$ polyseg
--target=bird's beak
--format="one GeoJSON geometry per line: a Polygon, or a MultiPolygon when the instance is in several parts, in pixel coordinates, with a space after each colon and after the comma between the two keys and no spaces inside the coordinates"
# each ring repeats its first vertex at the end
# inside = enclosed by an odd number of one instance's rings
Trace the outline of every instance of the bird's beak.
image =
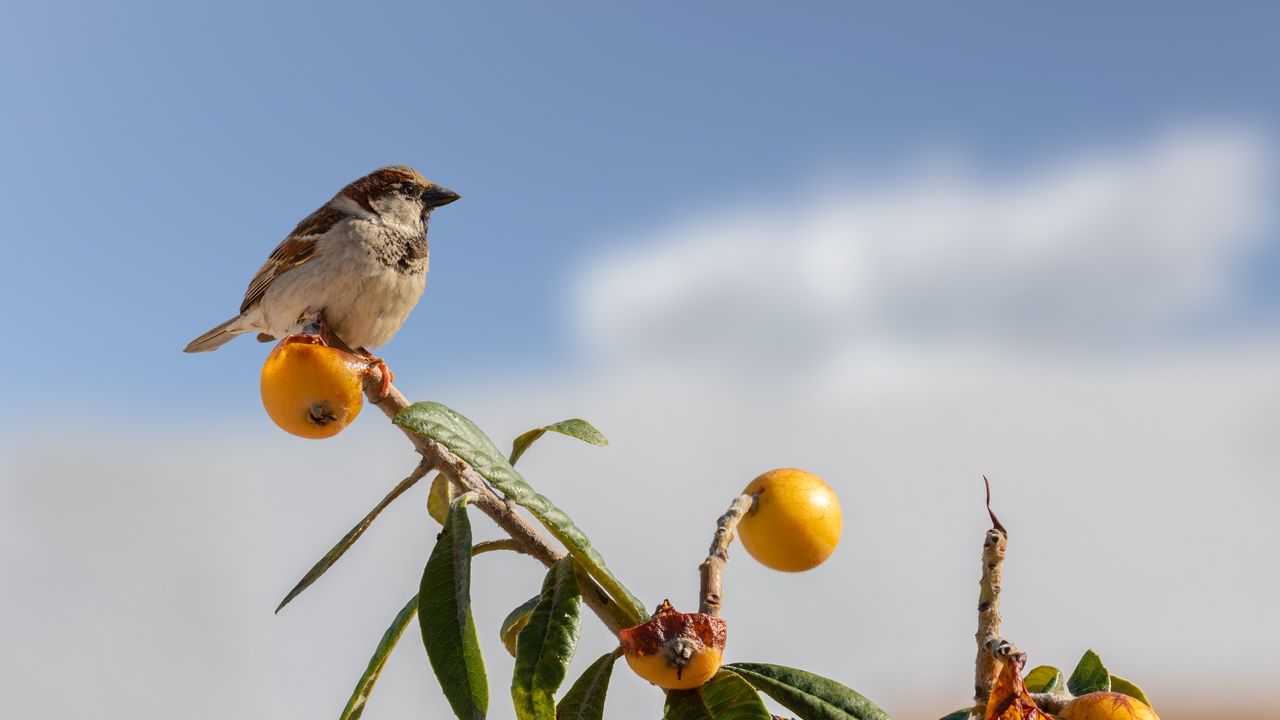
{"type": "Polygon", "coordinates": [[[432,208],[443,206],[451,203],[459,199],[460,195],[446,188],[439,186],[432,186],[426,190],[422,196],[422,201],[425,207],[432,208]]]}

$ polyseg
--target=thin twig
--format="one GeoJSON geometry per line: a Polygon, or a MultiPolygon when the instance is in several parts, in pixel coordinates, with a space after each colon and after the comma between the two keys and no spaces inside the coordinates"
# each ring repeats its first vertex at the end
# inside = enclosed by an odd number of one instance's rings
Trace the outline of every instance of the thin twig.
{"type": "Polygon", "coordinates": [[[999,610],[1002,576],[1002,567],[1008,543],[1007,533],[991,510],[990,501],[990,484],[984,476],[987,492],[987,508],[994,526],[985,533],[982,554],[982,574],[978,607],[978,629],[975,636],[978,647],[975,669],[975,712],[985,708],[1000,668],[1000,659],[991,643],[1000,643],[1001,616],[999,610]]]}
{"type": "Polygon", "coordinates": [[[508,550],[520,553],[527,554],[524,549],[513,538],[504,538],[495,540],[483,541],[474,544],[472,548],[472,553],[473,557],[484,553],[503,550],[508,550]]]}
{"type": "Polygon", "coordinates": [[[734,538],[737,526],[742,518],[752,508],[755,498],[749,494],[741,494],[734,499],[727,510],[717,521],[715,532],[707,557],[699,567],[700,575],[700,603],[699,612],[713,616],[718,616],[723,602],[723,570],[729,559],[728,548],[734,538]]]}
{"type": "MultiPolygon", "coordinates": [[[[488,485],[484,478],[459,457],[441,444],[401,427],[401,429],[428,464],[446,477],[462,492],[474,492],[478,495],[474,504],[508,534],[523,552],[549,568],[566,555],[515,511],[513,504],[509,504],[488,485]]],[[[614,634],[629,626],[622,611],[597,584],[590,588],[584,587],[582,595],[585,602],[614,634]]],[[[387,396],[380,400],[381,373],[374,367],[365,380],[365,394],[369,401],[380,408],[388,418],[394,419],[398,413],[411,405],[407,399],[392,385],[387,396]]]]}

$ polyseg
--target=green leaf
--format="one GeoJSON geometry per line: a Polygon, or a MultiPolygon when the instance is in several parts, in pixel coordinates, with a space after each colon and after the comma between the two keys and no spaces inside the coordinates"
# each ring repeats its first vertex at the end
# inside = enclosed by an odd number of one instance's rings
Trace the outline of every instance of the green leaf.
{"type": "Polygon", "coordinates": [[[773,720],[755,689],[738,675],[721,669],[715,676],[698,688],[690,690],[678,690],[668,691],[663,720],[773,720]]]}
{"type": "Polygon", "coordinates": [[[579,637],[581,598],[571,557],[565,557],[553,565],[546,575],[537,604],[524,628],[519,632],[511,690],[517,717],[521,720],[555,720],[554,694],[564,680],[579,637]]]}
{"type": "Polygon", "coordinates": [[[417,612],[418,598],[416,594],[399,612],[383,635],[373,654],[364,673],[359,680],[339,720],[357,720],[362,716],[364,708],[392,650],[417,612]]]}
{"type": "Polygon", "coordinates": [[[603,720],[604,705],[614,665],[620,654],[620,650],[615,650],[602,656],[589,666],[572,686],[557,705],[556,714],[557,720],[603,720]]]}
{"type": "Polygon", "coordinates": [[[497,449],[493,443],[472,421],[441,404],[432,402],[419,402],[397,413],[394,423],[441,444],[457,455],[509,499],[527,509],[569,552],[574,558],[611,597],[623,613],[629,625],[638,624],[648,617],[645,607],[608,569],[603,558],[573,521],[546,498],[534,490],[497,449]]]}
{"type": "Polygon", "coordinates": [[[423,640],[431,665],[456,716],[462,720],[477,720],[486,716],[488,700],[488,685],[471,609],[470,597],[471,531],[465,507],[468,498],[465,494],[451,505],[447,519],[425,567],[420,586],[419,619],[423,640]]]}
{"type": "Polygon", "coordinates": [[[752,663],[734,663],[724,667],[728,670],[739,674],[757,688],[796,714],[802,720],[890,720],[889,715],[865,697],[840,683],[802,670],[776,665],[752,663]]]}
{"type": "Polygon", "coordinates": [[[540,595],[531,598],[510,612],[503,621],[500,627],[500,637],[503,644],[514,659],[516,655],[517,637],[520,631],[527,625],[529,618],[540,599],[540,595]]]}
{"type": "Polygon", "coordinates": [[[1110,675],[1110,689],[1115,692],[1121,693],[1136,699],[1151,707],[1151,703],[1141,688],[1131,681],[1115,675],[1110,675]]]}
{"type": "Polygon", "coordinates": [[[1050,666],[1038,666],[1027,673],[1024,678],[1024,685],[1027,691],[1033,693],[1045,693],[1052,692],[1063,688],[1063,677],[1061,672],[1058,668],[1050,666]]]}
{"type": "Polygon", "coordinates": [[[515,439],[509,459],[513,466],[531,445],[549,431],[575,438],[596,446],[603,446],[608,445],[608,440],[597,428],[587,421],[575,418],[534,429],[524,433],[515,439]]]}
{"type": "Polygon", "coordinates": [[[1109,690],[1111,686],[1109,673],[1096,653],[1090,649],[1082,657],[1067,682],[1068,689],[1072,695],[1079,696],[1094,692],[1105,691],[1109,690]]]}
{"type": "Polygon", "coordinates": [[[972,712],[972,708],[966,708],[952,712],[939,720],[967,720],[970,716],[972,712]]]}
{"type": "Polygon", "coordinates": [[[312,567],[279,604],[275,611],[277,613],[312,584],[332,566],[363,534],[382,510],[421,479],[427,470],[420,465],[415,471],[399,483],[331,549],[312,567]]]}

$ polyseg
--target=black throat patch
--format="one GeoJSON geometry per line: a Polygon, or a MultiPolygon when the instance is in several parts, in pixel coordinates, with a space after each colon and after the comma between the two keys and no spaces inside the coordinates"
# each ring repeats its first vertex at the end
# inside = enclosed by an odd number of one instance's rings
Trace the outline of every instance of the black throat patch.
{"type": "Polygon", "coordinates": [[[415,274],[424,272],[429,251],[427,237],[425,231],[420,235],[388,233],[374,250],[373,254],[383,264],[405,274],[415,274]]]}

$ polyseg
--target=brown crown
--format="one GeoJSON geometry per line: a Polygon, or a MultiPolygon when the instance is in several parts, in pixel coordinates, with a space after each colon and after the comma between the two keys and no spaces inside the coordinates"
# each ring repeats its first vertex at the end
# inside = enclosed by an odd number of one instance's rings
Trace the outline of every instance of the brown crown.
{"type": "Polygon", "coordinates": [[[398,184],[410,182],[429,187],[432,183],[415,170],[407,166],[398,165],[381,168],[348,184],[340,193],[348,197],[370,212],[375,212],[369,201],[389,191],[398,184]]]}

